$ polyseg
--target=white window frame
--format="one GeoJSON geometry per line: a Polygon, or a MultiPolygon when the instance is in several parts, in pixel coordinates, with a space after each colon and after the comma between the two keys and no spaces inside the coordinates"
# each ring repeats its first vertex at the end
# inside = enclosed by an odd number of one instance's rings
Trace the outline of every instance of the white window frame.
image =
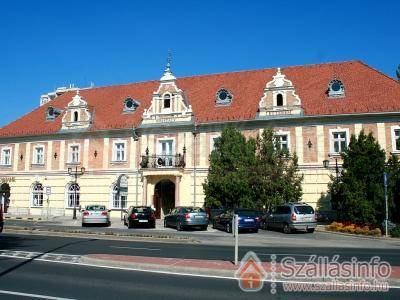
{"type": "Polygon", "coordinates": [[[397,139],[395,133],[396,130],[400,131],[400,126],[398,125],[394,125],[396,126],[391,126],[391,137],[392,149],[392,153],[400,153],[400,149],[397,149],[396,146],[396,140],[399,139],[400,139],[400,135],[397,139]]]}
{"type": "Polygon", "coordinates": [[[174,137],[168,137],[164,138],[158,138],[157,141],[157,156],[161,156],[163,155],[162,150],[162,142],[172,141],[171,152],[170,154],[164,154],[167,155],[171,155],[171,157],[169,163],[170,164],[166,163],[165,167],[169,167],[173,166],[174,162],[174,157],[176,153],[175,148],[176,150],[176,142],[174,137]]]}
{"type": "Polygon", "coordinates": [[[40,182],[36,182],[32,185],[31,190],[31,196],[30,207],[36,208],[37,207],[43,207],[44,192],[44,188],[42,184],[40,182]],[[39,185],[43,188],[41,190],[35,189],[36,186],[40,186],[39,185]],[[37,201],[39,202],[35,203],[35,199],[39,200],[37,201]]]}
{"type": "Polygon", "coordinates": [[[75,183],[73,181],[66,186],[65,196],[66,194],[65,201],[65,207],[71,209],[69,208],[74,208],[73,202],[77,199],[78,199],[76,206],[78,208],[81,203],[81,198],[80,200],[81,194],[80,195],[81,188],[80,186],[77,182],[76,186],[78,187],[76,195],[77,195],[76,199],[75,200],[75,194],[74,190],[70,190],[73,185],[74,187],[75,183]],[[70,196],[72,197],[71,202],[72,206],[68,205],[70,204],[70,196]]]}
{"type": "Polygon", "coordinates": [[[11,166],[12,164],[12,147],[8,147],[8,146],[6,147],[2,147],[1,152],[1,165],[4,166],[11,166]],[[6,162],[6,158],[5,151],[8,150],[9,150],[9,155],[8,160],[9,160],[7,164],[6,162]]]}
{"type": "Polygon", "coordinates": [[[273,94],[273,107],[276,109],[282,109],[286,108],[287,104],[287,99],[286,94],[288,94],[284,91],[274,91],[273,94]],[[277,98],[278,94],[281,94],[283,99],[283,105],[281,106],[277,106],[277,98]]]}
{"type": "Polygon", "coordinates": [[[71,164],[79,164],[80,162],[80,144],[75,144],[75,143],[73,144],[69,144],[68,147],[68,163],[71,164]],[[78,154],[77,161],[73,161],[73,153],[72,148],[74,147],[78,147],[77,156],[78,154]]]}
{"type": "Polygon", "coordinates": [[[339,128],[331,129],[329,131],[330,153],[328,154],[335,155],[340,155],[341,152],[345,150],[344,149],[340,149],[340,152],[336,152],[334,149],[334,142],[333,135],[334,133],[345,132],[346,136],[346,150],[348,147],[350,138],[349,129],[347,128],[343,128],[337,127],[339,128]]]}
{"type": "Polygon", "coordinates": [[[290,154],[291,152],[291,140],[290,131],[284,131],[280,130],[275,132],[274,131],[274,136],[279,139],[280,148],[282,149],[282,144],[280,138],[280,136],[286,136],[287,138],[286,145],[287,143],[287,150],[290,154]]]}
{"type": "Polygon", "coordinates": [[[44,165],[45,161],[45,146],[43,145],[35,145],[34,148],[32,160],[32,164],[37,165],[44,165]],[[42,149],[42,159],[40,162],[38,159],[38,149],[42,149]]]}
{"type": "Polygon", "coordinates": [[[116,140],[114,141],[113,142],[113,148],[112,161],[115,162],[126,162],[127,160],[127,141],[125,140],[116,140]],[[117,152],[117,144],[123,144],[123,159],[117,159],[118,157],[117,152]]]}
{"type": "Polygon", "coordinates": [[[119,195],[118,200],[117,197],[117,186],[118,185],[114,184],[111,186],[110,193],[110,205],[111,209],[119,210],[124,209],[125,209],[129,206],[127,204],[128,200],[128,196],[126,195],[119,195]],[[122,207],[121,208],[122,201],[125,205],[122,207]],[[126,199],[123,201],[122,200],[124,198],[126,199]],[[118,205],[114,205],[117,203],[118,203],[118,205]]]}

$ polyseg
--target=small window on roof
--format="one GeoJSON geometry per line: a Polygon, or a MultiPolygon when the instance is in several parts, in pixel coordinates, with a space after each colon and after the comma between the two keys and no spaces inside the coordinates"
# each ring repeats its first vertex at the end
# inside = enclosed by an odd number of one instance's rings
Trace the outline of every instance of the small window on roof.
{"type": "Polygon", "coordinates": [[[345,97],[345,90],[344,85],[342,81],[338,79],[334,79],[329,83],[328,88],[328,92],[327,90],[328,97],[333,98],[345,97]]]}
{"type": "Polygon", "coordinates": [[[231,93],[226,89],[220,89],[216,94],[216,104],[219,105],[229,105],[232,101],[233,97],[231,93]]]}
{"type": "Polygon", "coordinates": [[[282,94],[277,94],[276,101],[276,106],[283,106],[283,98],[282,94]]]}
{"type": "Polygon", "coordinates": [[[129,97],[124,100],[124,112],[132,112],[136,111],[136,110],[140,103],[137,101],[129,97]]]}
{"type": "Polygon", "coordinates": [[[58,117],[61,113],[61,111],[51,106],[49,106],[46,110],[46,120],[53,120],[58,117]]]}

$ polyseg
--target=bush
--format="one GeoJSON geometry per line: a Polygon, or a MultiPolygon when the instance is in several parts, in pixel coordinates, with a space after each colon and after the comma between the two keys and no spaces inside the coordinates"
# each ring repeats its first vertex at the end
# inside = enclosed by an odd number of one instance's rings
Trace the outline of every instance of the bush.
{"type": "Polygon", "coordinates": [[[354,224],[353,224],[346,226],[342,228],[342,232],[353,233],[354,233],[356,228],[354,224]]]}
{"type": "Polygon", "coordinates": [[[396,237],[396,238],[400,237],[400,225],[396,225],[396,227],[390,231],[390,233],[391,237],[396,237]]]}
{"type": "Polygon", "coordinates": [[[339,231],[343,226],[343,224],[341,223],[335,222],[335,221],[333,222],[329,225],[327,227],[328,230],[335,231],[339,231]]]}
{"type": "Polygon", "coordinates": [[[377,236],[382,236],[382,232],[380,228],[374,228],[376,229],[370,230],[369,234],[370,232],[370,235],[377,236]]]}

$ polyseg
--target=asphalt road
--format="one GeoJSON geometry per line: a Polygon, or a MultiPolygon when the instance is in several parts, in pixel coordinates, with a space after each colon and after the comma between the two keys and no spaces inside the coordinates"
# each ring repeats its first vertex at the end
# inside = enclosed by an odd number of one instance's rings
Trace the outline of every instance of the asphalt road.
{"type": "Polygon", "coordinates": [[[0,278],[0,299],[27,299],[53,297],[76,299],[170,299],[178,300],[183,299],[292,299],[327,299],[400,299],[400,289],[391,289],[388,293],[328,293],[324,294],[316,293],[285,293],[279,283],[277,287],[277,294],[271,296],[269,283],[259,292],[251,294],[240,290],[236,281],[228,279],[183,276],[111,269],[33,261],[22,261],[17,259],[1,258],[0,263],[1,270],[5,271],[0,278]]]}
{"type": "MultiPolygon", "coordinates": [[[[113,254],[143,256],[181,258],[203,259],[212,260],[211,259],[232,261],[234,253],[233,246],[202,244],[183,244],[159,242],[127,241],[98,239],[94,238],[81,238],[61,237],[15,234],[2,234],[0,237],[0,250],[11,250],[32,251],[46,253],[58,253],[75,255],[96,254],[113,254]]],[[[239,247],[239,256],[242,257],[246,252],[250,250],[256,253],[262,261],[269,261],[271,254],[276,254],[278,261],[285,256],[293,256],[299,261],[304,261],[308,260],[310,255],[321,255],[331,257],[338,254],[340,255],[339,261],[348,260],[355,256],[359,260],[368,260],[375,255],[379,255],[383,259],[396,266],[400,266],[400,254],[399,247],[394,246],[386,248],[376,248],[371,245],[367,248],[363,246],[343,247],[339,243],[334,247],[330,246],[322,247],[312,247],[312,244],[308,247],[292,245],[293,246],[283,246],[278,243],[275,247],[272,242],[265,246],[243,246],[239,247]]],[[[252,237],[257,238],[256,234],[252,237]]]]}

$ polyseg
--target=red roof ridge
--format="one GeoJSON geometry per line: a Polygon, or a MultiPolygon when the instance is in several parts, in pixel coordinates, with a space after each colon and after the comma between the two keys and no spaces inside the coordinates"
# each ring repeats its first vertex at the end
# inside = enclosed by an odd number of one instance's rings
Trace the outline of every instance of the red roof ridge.
{"type": "Polygon", "coordinates": [[[360,60],[357,61],[357,62],[370,69],[376,72],[381,75],[385,76],[386,78],[390,79],[396,83],[400,83],[395,78],[391,77],[388,75],[372,67],[360,60]]]}

